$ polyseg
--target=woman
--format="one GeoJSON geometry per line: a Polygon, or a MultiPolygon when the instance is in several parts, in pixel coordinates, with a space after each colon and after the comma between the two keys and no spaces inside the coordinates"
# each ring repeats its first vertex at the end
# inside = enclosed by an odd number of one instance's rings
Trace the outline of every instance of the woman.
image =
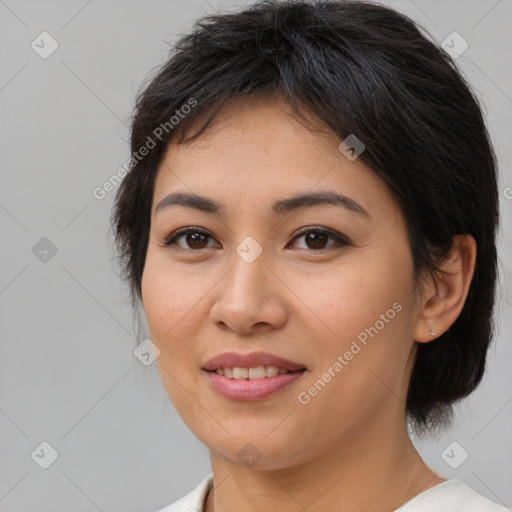
{"type": "Polygon", "coordinates": [[[389,8],[364,2],[259,2],[239,13],[207,17],[177,43],[174,54],[137,98],[131,141],[133,166],[120,187],[113,214],[116,236],[135,305],[142,303],[152,343],[160,352],[156,362],[165,389],[185,424],[209,448],[213,473],[179,501],[161,510],[215,512],[275,510],[428,511],[506,511],[457,479],[444,479],[425,464],[410,441],[407,424],[423,435],[450,424],[453,403],[471,393],[481,380],[493,331],[492,316],[496,279],[498,208],[495,158],[478,103],[447,54],[422,35],[411,20],[389,8]]]}

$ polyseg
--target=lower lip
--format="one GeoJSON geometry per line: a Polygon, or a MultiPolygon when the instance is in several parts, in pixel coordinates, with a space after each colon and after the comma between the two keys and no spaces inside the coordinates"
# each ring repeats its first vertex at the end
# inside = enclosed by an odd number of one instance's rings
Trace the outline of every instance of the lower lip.
{"type": "Polygon", "coordinates": [[[245,401],[252,401],[264,399],[290,385],[302,376],[306,370],[301,371],[291,372],[287,374],[282,374],[272,377],[268,377],[260,379],[230,379],[215,372],[206,372],[208,378],[214,389],[222,395],[228,398],[245,401]]]}

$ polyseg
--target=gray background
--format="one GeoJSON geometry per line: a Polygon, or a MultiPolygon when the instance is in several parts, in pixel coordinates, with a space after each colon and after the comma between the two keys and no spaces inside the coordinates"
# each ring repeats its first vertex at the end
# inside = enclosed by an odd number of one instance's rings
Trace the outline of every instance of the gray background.
{"type": "MultiPolygon", "coordinates": [[[[153,68],[166,58],[168,45],[198,17],[236,4],[202,0],[130,1],[108,0],[39,1],[0,0],[0,138],[2,185],[0,189],[1,266],[0,279],[1,336],[0,381],[0,511],[153,511],[176,500],[194,487],[210,471],[208,450],[192,436],[175,412],[162,387],[154,365],[147,367],[132,355],[135,342],[134,327],[127,295],[117,274],[108,223],[114,191],[101,201],[92,195],[129,157],[127,124],[137,87],[153,68]],[[50,33],[60,46],[45,60],[30,45],[44,30],[50,33]],[[37,464],[50,454],[38,446],[46,440],[60,455],[47,470],[37,464]],[[44,238],[49,238],[58,251],[53,254],[44,238]]],[[[439,438],[415,443],[428,464],[447,478],[461,478],[480,493],[511,508],[512,504],[512,391],[510,373],[512,358],[511,253],[512,208],[511,137],[512,97],[510,61],[512,5],[510,0],[449,1],[404,0],[387,3],[414,18],[441,43],[453,31],[459,32],[470,46],[456,61],[484,104],[490,131],[497,148],[501,174],[500,190],[503,225],[500,241],[502,272],[497,311],[499,334],[489,353],[488,373],[479,389],[459,407],[455,426],[439,438]],[[457,469],[450,468],[441,455],[453,441],[457,441],[451,460],[470,454],[457,469]]]]}

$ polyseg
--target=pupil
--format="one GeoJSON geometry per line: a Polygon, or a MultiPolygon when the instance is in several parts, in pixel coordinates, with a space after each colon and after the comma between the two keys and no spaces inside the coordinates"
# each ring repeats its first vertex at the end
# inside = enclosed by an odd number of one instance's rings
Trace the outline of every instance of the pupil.
{"type": "MultiPolygon", "coordinates": [[[[189,245],[191,245],[196,244],[196,248],[198,243],[200,246],[201,244],[201,238],[205,239],[205,237],[203,234],[199,233],[194,233],[188,235],[189,240],[192,239],[192,244],[188,241],[189,245]]],[[[202,240],[203,242],[205,241],[203,240],[202,240]]],[[[203,247],[198,247],[201,248],[203,247]]]]}
{"type": "Polygon", "coordinates": [[[323,233],[319,233],[318,232],[314,233],[309,233],[307,236],[307,242],[309,246],[311,241],[313,243],[313,247],[311,248],[322,248],[326,241],[327,235],[323,233]]]}

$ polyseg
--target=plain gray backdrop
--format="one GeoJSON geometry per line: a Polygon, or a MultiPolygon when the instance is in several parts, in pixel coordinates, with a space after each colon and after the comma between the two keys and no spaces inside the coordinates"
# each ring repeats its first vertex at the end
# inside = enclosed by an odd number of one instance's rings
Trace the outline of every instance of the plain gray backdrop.
{"type": "MultiPolygon", "coordinates": [[[[155,366],[145,366],[132,354],[136,341],[127,292],[117,274],[108,222],[115,191],[100,200],[92,194],[129,159],[128,124],[136,90],[146,76],[167,58],[169,45],[200,16],[232,8],[236,2],[208,0],[125,1],[115,0],[30,1],[0,0],[0,143],[1,157],[0,224],[2,236],[0,284],[1,332],[0,383],[0,512],[89,512],[154,511],[188,493],[210,470],[208,450],[195,439],[175,412],[161,384],[155,366]]],[[[498,336],[489,353],[487,374],[478,390],[458,407],[455,426],[438,438],[414,443],[428,464],[446,478],[459,478],[479,492],[500,504],[512,507],[512,344],[511,267],[512,197],[511,149],[512,89],[511,85],[512,5],[510,0],[446,1],[403,0],[386,3],[417,20],[440,43],[456,31],[469,46],[456,61],[484,105],[487,123],[499,157],[502,224],[500,239],[501,276],[497,304],[498,336]]]]}

